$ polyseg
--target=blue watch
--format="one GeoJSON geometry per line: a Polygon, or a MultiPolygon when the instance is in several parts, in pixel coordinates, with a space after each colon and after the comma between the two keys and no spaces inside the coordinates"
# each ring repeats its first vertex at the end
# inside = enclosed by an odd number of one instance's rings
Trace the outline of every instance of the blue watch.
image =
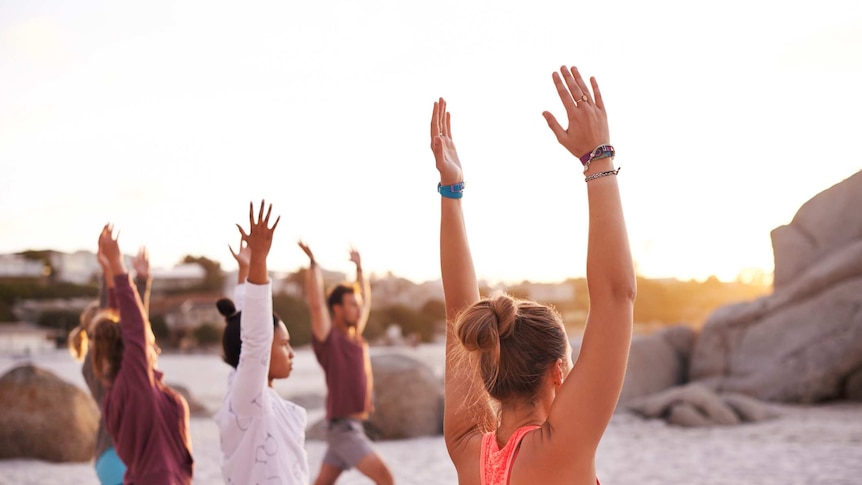
{"type": "Polygon", "coordinates": [[[463,191],[465,187],[465,183],[463,181],[452,185],[447,185],[445,186],[438,182],[437,190],[443,197],[455,199],[460,199],[463,195],[463,191]]]}

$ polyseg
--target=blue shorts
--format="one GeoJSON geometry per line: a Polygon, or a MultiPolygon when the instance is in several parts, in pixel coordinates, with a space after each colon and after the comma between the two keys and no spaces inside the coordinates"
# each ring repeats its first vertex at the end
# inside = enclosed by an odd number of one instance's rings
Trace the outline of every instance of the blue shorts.
{"type": "Polygon", "coordinates": [[[126,469],[125,465],[116,453],[113,447],[106,450],[96,461],[95,465],[96,473],[102,485],[122,485],[124,476],[126,469]]]}

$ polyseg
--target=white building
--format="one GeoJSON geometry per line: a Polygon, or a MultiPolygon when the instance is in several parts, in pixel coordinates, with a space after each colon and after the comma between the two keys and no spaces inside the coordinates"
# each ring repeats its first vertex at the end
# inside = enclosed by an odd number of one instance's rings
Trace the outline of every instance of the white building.
{"type": "Polygon", "coordinates": [[[56,349],[56,332],[53,330],[45,329],[26,323],[17,323],[0,325],[0,355],[31,355],[36,353],[47,352],[56,349]]]}
{"type": "Polygon", "coordinates": [[[2,254],[0,257],[0,278],[38,278],[44,276],[45,266],[41,261],[29,259],[19,254],[2,254]]]}

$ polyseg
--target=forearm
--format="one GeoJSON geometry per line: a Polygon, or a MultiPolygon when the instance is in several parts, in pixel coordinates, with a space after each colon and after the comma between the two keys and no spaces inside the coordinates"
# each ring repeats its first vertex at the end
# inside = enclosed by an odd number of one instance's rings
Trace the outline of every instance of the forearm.
{"type": "Polygon", "coordinates": [[[124,369],[132,369],[145,372],[148,376],[149,364],[146,349],[147,345],[146,340],[149,324],[143,313],[142,304],[128,274],[119,274],[114,278],[117,301],[120,318],[121,333],[124,347],[122,365],[124,369]]]}
{"type": "Polygon", "coordinates": [[[134,281],[136,289],[141,298],[143,308],[145,315],[149,316],[149,306],[150,302],[152,277],[146,277],[136,276],[134,281]]]}
{"type": "Polygon", "coordinates": [[[461,200],[441,197],[440,256],[442,278],[447,317],[447,321],[453,322],[455,317],[464,309],[479,300],[478,284],[466,232],[466,226],[461,207],[461,200]]]}
{"type": "MultiPolygon", "coordinates": [[[[589,204],[589,229],[587,259],[587,281],[590,297],[591,305],[605,301],[634,300],[636,288],[635,273],[623,214],[617,176],[607,176],[586,182],[589,204]]],[[[592,164],[588,174],[597,173],[613,169],[613,159],[603,159],[592,164]]]]}
{"type": "Polygon", "coordinates": [[[245,293],[246,304],[241,316],[241,355],[234,379],[231,397],[232,410],[239,415],[260,414],[263,403],[254,403],[255,398],[261,395],[268,382],[268,374],[273,335],[271,283],[261,285],[248,283],[245,293]]]}
{"type": "Polygon", "coordinates": [[[322,273],[318,264],[314,261],[311,262],[306,275],[306,295],[309,308],[312,313],[326,311],[326,306],[323,293],[323,282],[322,273]]]}

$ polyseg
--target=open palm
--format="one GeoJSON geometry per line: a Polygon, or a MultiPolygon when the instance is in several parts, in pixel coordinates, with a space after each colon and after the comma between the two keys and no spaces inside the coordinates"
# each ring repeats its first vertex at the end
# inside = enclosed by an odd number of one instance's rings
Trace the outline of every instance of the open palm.
{"type": "Polygon", "coordinates": [[[431,122],[431,148],[434,154],[437,168],[441,177],[441,185],[452,185],[463,181],[463,173],[451,133],[451,115],[446,109],[446,101],[441,97],[434,105],[431,122]]]}

